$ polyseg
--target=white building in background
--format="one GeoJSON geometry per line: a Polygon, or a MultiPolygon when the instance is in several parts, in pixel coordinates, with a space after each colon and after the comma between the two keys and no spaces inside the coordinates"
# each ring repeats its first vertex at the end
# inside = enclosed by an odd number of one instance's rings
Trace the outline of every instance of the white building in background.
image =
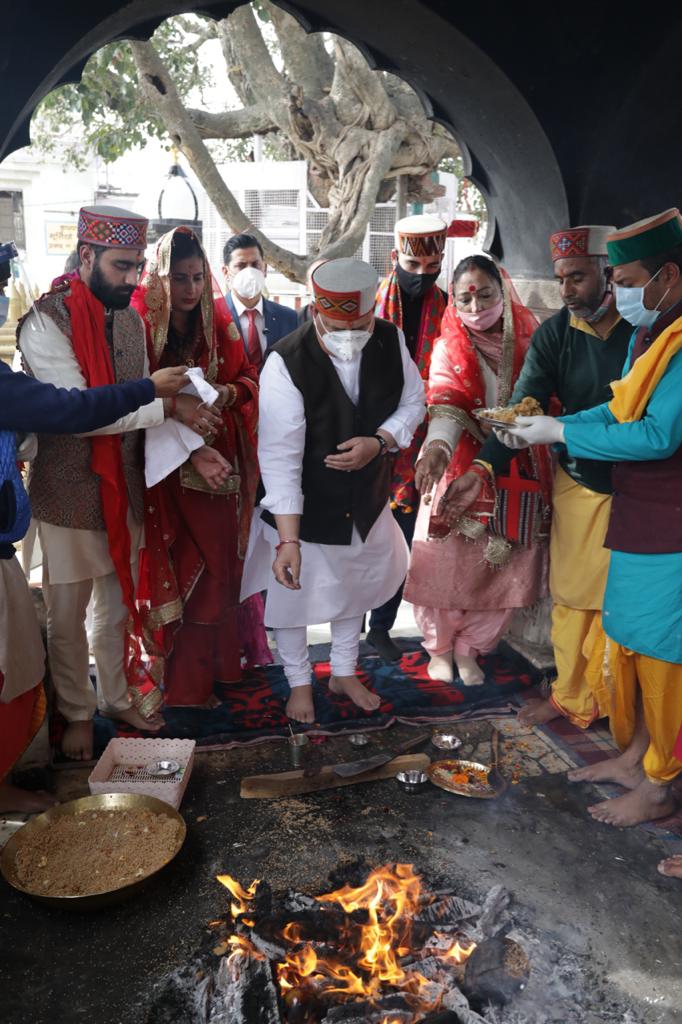
{"type": "MultiPolygon", "coordinates": [[[[66,258],[75,247],[77,212],[81,206],[98,202],[130,208],[154,220],[158,215],[159,196],[172,161],[170,153],[154,140],[144,150],[136,151],[107,166],[97,159],[83,172],[65,168],[57,157],[45,157],[28,148],[11,155],[0,166],[0,243],[14,238],[25,256],[31,280],[43,291],[63,270],[66,258]]],[[[307,190],[305,161],[279,162],[260,161],[219,165],[221,174],[252,224],[279,245],[300,254],[312,251],[328,218],[327,210],[320,208],[307,190]]],[[[372,264],[382,277],[389,269],[396,207],[393,203],[378,204],[356,256],[372,264]]],[[[233,231],[222,220],[191,171],[187,170],[187,178],[196,194],[203,231],[203,241],[215,277],[221,282],[222,247],[233,231]]],[[[270,295],[294,307],[305,289],[272,270],[267,279],[270,295]]],[[[452,174],[439,174],[440,182],[446,189],[446,195],[423,210],[440,214],[447,222],[455,218],[456,180],[452,174]]],[[[456,262],[477,247],[473,239],[449,239],[441,284],[445,285],[456,262]]],[[[185,209],[176,208],[181,190],[175,189],[174,209],[163,208],[164,216],[192,219],[195,211],[188,191],[185,209]]]]}

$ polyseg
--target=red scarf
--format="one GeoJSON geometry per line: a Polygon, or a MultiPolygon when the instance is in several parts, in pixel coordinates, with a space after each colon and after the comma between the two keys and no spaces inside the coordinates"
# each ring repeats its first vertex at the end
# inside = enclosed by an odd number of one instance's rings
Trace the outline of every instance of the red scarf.
{"type": "MultiPolygon", "coordinates": [[[[414,482],[415,465],[426,435],[427,423],[426,418],[418,428],[409,447],[400,451],[395,461],[392,485],[392,505],[400,507],[406,512],[411,511],[419,501],[414,482]]],[[[423,299],[421,319],[414,360],[424,381],[428,382],[432,350],[441,329],[441,319],[446,306],[442,291],[434,285],[423,299]]],[[[378,317],[385,319],[403,329],[403,314],[396,269],[381,283],[377,294],[375,312],[378,317]]]]}
{"type": "MultiPolygon", "coordinates": [[[[127,524],[128,500],[119,434],[89,437],[92,449],[91,468],[100,478],[100,495],[110,554],[121,589],[123,601],[132,618],[133,634],[127,629],[124,642],[124,669],[128,683],[131,702],[143,718],[151,718],[163,702],[162,696],[149,674],[138,637],[142,635],[141,619],[135,603],[135,590],[131,569],[131,545],[127,524]]],[[[73,350],[88,387],[93,387],[116,383],[108,344],[106,339],[104,306],[77,275],[69,280],[70,292],[63,297],[71,319],[73,350]]]]}
{"type": "MultiPolygon", "coordinates": [[[[131,570],[131,554],[130,537],[127,525],[128,501],[119,434],[90,437],[92,450],[91,469],[100,477],[100,495],[110,554],[120,584],[124,602],[136,625],[139,620],[134,598],[135,592],[131,570]]],[[[70,281],[70,292],[64,300],[71,319],[73,349],[88,388],[116,383],[105,331],[105,307],[77,276],[70,281]]]]}

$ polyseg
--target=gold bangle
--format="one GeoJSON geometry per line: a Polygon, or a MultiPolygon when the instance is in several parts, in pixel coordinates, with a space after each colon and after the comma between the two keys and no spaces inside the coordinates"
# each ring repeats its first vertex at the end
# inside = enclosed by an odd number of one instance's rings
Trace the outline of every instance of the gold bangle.
{"type": "Polygon", "coordinates": [[[484,460],[478,459],[472,460],[472,465],[476,465],[480,466],[486,470],[490,476],[493,481],[495,478],[495,473],[492,465],[484,460]]]}

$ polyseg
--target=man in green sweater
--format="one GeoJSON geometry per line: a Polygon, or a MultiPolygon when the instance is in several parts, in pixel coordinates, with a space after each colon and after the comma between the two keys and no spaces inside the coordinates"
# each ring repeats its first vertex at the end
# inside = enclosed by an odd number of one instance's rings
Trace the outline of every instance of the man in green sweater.
{"type": "MultiPolygon", "coordinates": [[[[541,724],[561,715],[583,729],[607,712],[600,680],[586,680],[584,647],[591,644],[601,626],[601,610],[608,566],[608,552],[603,546],[611,504],[611,463],[572,457],[563,449],[559,457],[553,496],[553,515],[550,546],[550,590],[553,601],[552,636],[557,674],[549,699],[529,703],[518,715],[525,724],[541,724]]],[[[607,264],[605,237],[615,229],[609,226],[583,226],[555,232],[550,239],[552,260],[564,307],[536,330],[511,399],[511,405],[528,396],[536,398],[546,412],[553,395],[558,399],[562,415],[577,412],[603,403],[611,397],[610,382],[620,378],[633,328],[620,317],[612,298],[611,271],[607,264]]],[[[446,496],[450,514],[462,514],[477,497],[482,483],[479,476],[468,472],[452,484],[446,496]]],[[[486,441],[476,461],[495,473],[504,473],[515,453],[493,436],[486,441]]]]}

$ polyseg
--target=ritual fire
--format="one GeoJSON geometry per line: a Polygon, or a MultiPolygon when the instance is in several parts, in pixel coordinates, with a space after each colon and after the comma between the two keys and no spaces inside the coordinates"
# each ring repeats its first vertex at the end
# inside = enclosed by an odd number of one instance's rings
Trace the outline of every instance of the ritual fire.
{"type": "Polygon", "coordinates": [[[399,864],[373,869],[362,884],[346,884],[316,897],[290,891],[277,899],[266,882],[256,880],[246,889],[228,874],[217,878],[231,893],[230,918],[211,923],[223,936],[213,952],[224,958],[218,974],[232,1020],[279,1022],[283,1024],[409,1024],[432,1021],[481,1021],[474,1008],[490,999],[491,985],[504,988],[502,1003],[524,986],[529,962],[518,946],[506,939],[487,937],[477,943],[473,938],[486,909],[441,889],[430,890],[410,864],[399,864]],[[478,974],[485,980],[481,991],[475,991],[478,974]]]}

